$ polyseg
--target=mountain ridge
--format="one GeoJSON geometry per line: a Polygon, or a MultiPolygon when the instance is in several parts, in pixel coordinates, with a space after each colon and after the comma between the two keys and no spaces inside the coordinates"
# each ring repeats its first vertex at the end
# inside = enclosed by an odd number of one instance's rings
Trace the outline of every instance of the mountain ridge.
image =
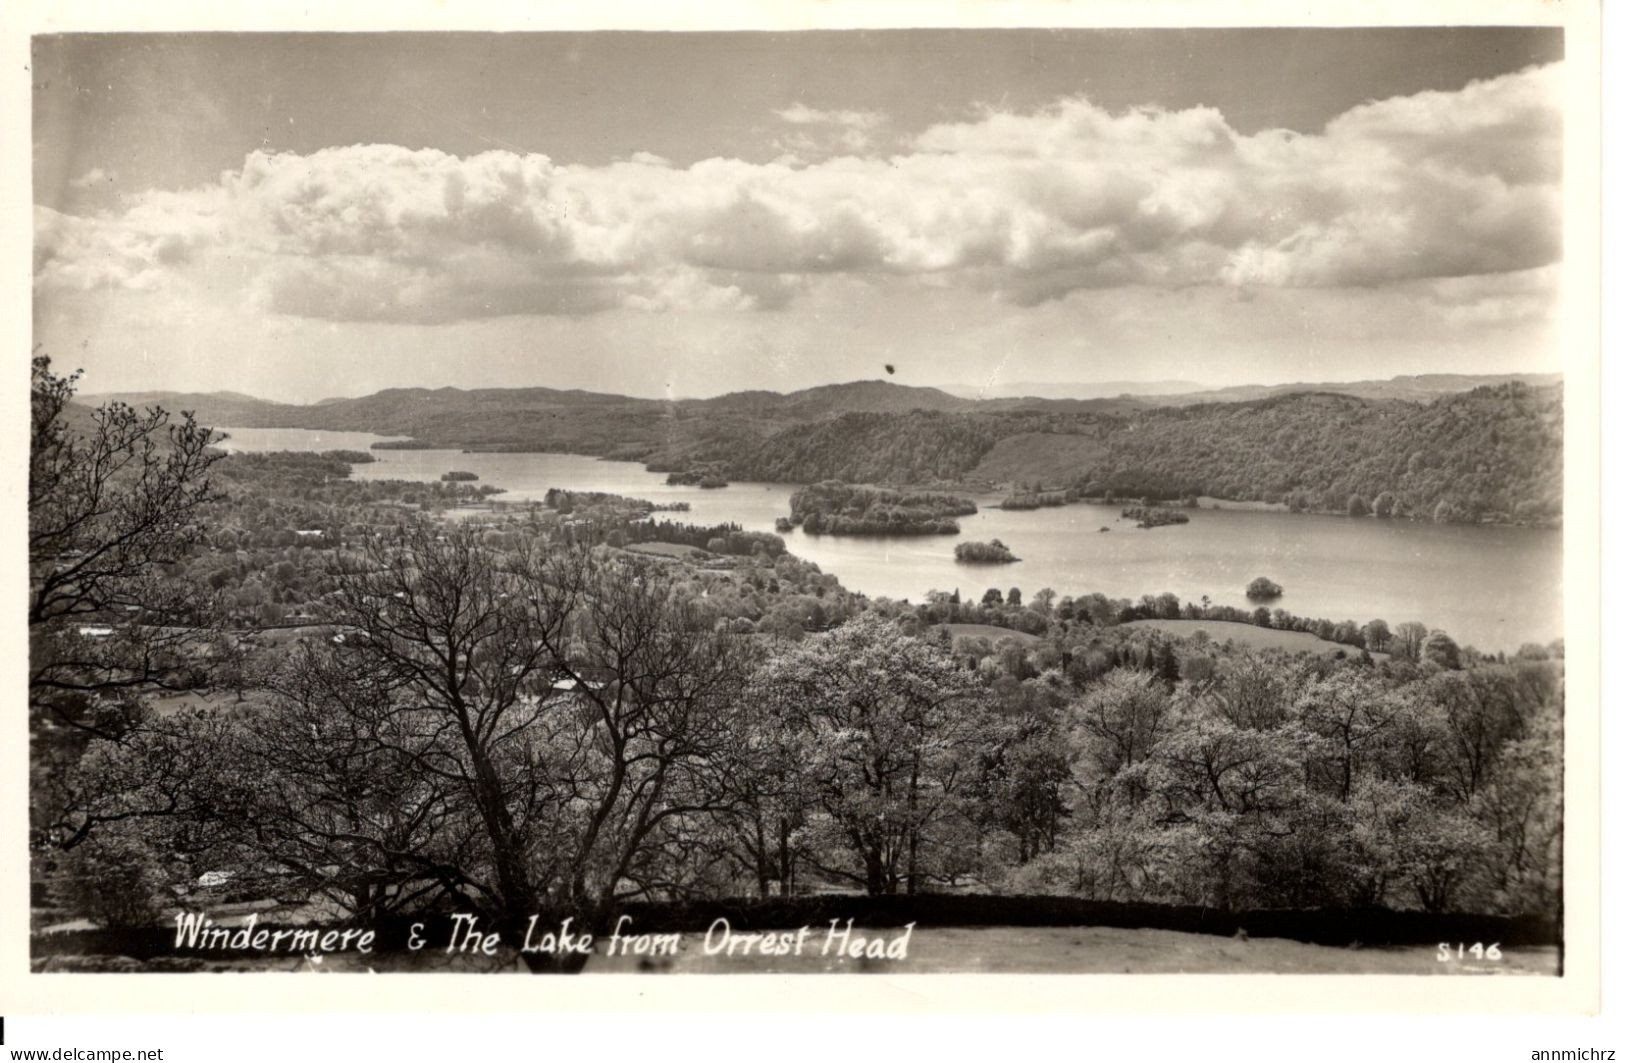
{"type": "MultiPolygon", "coordinates": [[[[743,410],[797,411],[812,418],[837,412],[901,412],[913,409],[960,411],[1008,409],[1057,404],[1131,403],[1147,407],[1249,401],[1282,394],[1324,393],[1418,401],[1509,382],[1544,388],[1562,382],[1561,373],[1516,373],[1508,374],[1403,374],[1388,378],[1338,382],[1298,382],[1270,385],[1235,385],[1189,390],[1170,390],[1188,383],[1179,381],[1031,384],[1014,384],[981,389],[960,385],[943,387],[908,385],[877,378],[833,383],[785,392],[754,388],[703,398],[648,398],[582,389],[559,389],[536,385],[516,388],[394,387],[360,396],[331,397],[304,404],[265,399],[237,391],[185,392],[168,390],[80,394],[76,401],[88,406],[116,400],[135,405],[167,405],[177,409],[265,407],[277,411],[311,411],[430,398],[493,401],[512,406],[539,403],[554,405],[656,405],[684,409],[709,408],[743,410]],[[1051,394],[1014,394],[1012,388],[1046,388],[1051,394]],[[1090,394],[1056,394],[1071,387],[1090,394]]],[[[304,427],[290,424],[263,427],[304,427]]]]}

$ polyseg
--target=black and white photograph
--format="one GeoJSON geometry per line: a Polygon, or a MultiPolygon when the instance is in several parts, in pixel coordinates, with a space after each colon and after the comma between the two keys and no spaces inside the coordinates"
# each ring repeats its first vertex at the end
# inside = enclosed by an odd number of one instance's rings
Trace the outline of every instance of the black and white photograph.
{"type": "Polygon", "coordinates": [[[1596,352],[1576,322],[1566,170],[1575,41],[1560,18],[1506,24],[979,26],[208,32],[36,28],[28,37],[32,268],[22,313],[30,351],[26,589],[27,783],[15,866],[27,865],[27,977],[169,974],[176,994],[226,973],[297,982],[324,975],[623,975],[654,983],[689,976],[840,975],[1347,975],[1542,983],[1574,978],[1576,866],[1595,874],[1595,791],[1577,805],[1569,753],[1595,754],[1595,656],[1565,665],[1599,592],[1565,580],[1574,463],[1598,461],[1570,407],[1595,401],[1596,352]]]}

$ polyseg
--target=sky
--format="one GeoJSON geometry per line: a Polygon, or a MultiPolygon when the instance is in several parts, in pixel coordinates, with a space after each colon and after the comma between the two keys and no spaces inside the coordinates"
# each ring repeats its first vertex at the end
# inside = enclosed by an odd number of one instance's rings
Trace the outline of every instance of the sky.
{"type": "Polygon", "coordinates": [[[1552,29],[1432,29],[293,35],[41,36],[34,43],[35,340],[63,366],[85,368],[84,391],[229,390],[296,402],[404,386],[545,386],[680,397],[881,377],[917,385],[1186,380],[1213,385],[1378,378],[1407,373],[1556,371],[1562,220],[1562,36],[1552,29]]]}

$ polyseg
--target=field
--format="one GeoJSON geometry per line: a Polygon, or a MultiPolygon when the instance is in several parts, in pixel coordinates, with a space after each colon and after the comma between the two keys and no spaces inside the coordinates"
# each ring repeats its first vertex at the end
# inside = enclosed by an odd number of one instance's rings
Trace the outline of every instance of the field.
{"type": "MultiPolygon", "coordinates": [[[[1277,630],[1238,622],[1203,620],[1146,619],[1128,622],[1124,627],[1151,627],[1181,638],[1192,636],[1197,630],[1204,630],[1214,642],[1222,643],[1228,640],[1253,649],[1281,649],[1293,652],[1358,654],[1356,648],[1321,639],[1307,632],[1277,630]]],[[[1377,659],[1385,658],[1386,654],[1372,654],[1377,659]]]]}
{"type": "Polygon", "coordinates": [[[690,545],[651,541],[647,542],[629,544],[624,548],[630,552],[672,558],[688,559],[707,556],[706,551],[690,545]]]}
{"type": "Polygon", "coordinates": [[[959,623],[948,623],[940,626],[947,628],[954,638],[967,637],[984,637],[995,644],[1001,639],[1008,638],[1014,639],[1020,646],[1029,646],[1040,641],[1038,636],[1007,628],[983,624],[959,623]]]}

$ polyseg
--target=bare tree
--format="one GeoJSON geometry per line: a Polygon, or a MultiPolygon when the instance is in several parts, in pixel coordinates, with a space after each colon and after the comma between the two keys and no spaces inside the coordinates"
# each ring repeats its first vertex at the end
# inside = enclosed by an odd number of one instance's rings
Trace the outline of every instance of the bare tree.
{"type": "Polygon", "coordinates": [[[768,896],[775,881],[782,896],[796,892],[797,869],[803,855],[801,837],[815,806],[814,785],[799,750],[800,739],[794,714],[783,712],[771,683],[753,685],[737,716],[736,741],[724,778],[729,799],[715,812],[720,848],[753,879],[759,896],[768,896]]]}
{"type": "Polygon", "coordinates": [[[200,509],[217,496],[208,480],[211,466],[224,455],[209,446],[219,437],[184,413],[177,423],[162,407],[139,411],[120,402],[90,410],[71,403],[79,374],[62,377],[52,372],[48,356],[33,359],[29,493],[29,546],[30,704],[38,712],[49,713],[57,724],[84,728],[103,737],[117,737],[117,726],[95,716],[93,700],[127,705],[142,691],[185,684],[198,646],[212,637],[208,602],[186,585],[164,578],[164,570],[198,541],[200,509]]]}
{"type": "Polygon", "coordinates": [[[72,403],[79,375],[57,376],[48,357],[36,356],[32,364],[29,488],[29,692],[34,842],[39,846],[71,849],[88,840],[99,825],[174,816],[198,806],[193,771],[206,755],[199,734],[208,729],[189,718],[155,722],[143,695],[201,683],[203,657],[220,648],[209,601],[167,570],[198,541],[201,510],[215,496],[208,473],[222,454],[209,446],[218,437],[184,413],[177,422],[161,407],[140,411],[119,402],[92,409],[72,403]]]}
{"type": "MultiPolygon", "coordinates": [[[[332,644],[301,654],[277,680],[280,719],[302,722],[305,732],[291,750],[275,751],[274,731],[263,731],[257,758],[277,782],[251,814],[282,856],[308,846],[307,867],[332,866],[332,846],[340,839],[377,879],[413,888],[435,884],[519,933],[533,916],[597,925],[624,899],[658,893],[673,880],[668,857],[683,848],[684,820],[707,812],[725,798],[719,767],[731,749],[730,720],[744,668],[735,638],[711,631],[654,568],[607,561],[579,548],[504,553],[486,546],[473,530],[424,524],[405,527],[398,539],[370,541],[341,574],[332,644]],[[385,782],[390,775],[415,780],[404,791],[385,782]],[[319,822],[295,814],[319,806],[319,822]],[[370,809],[388,804],[389,819],[370,809]]],[[[348,870],[349,882],[332,884],[356,897],[360,878],[348,870]]],[[[549,969],[545,956],[525,956],[538,969],[549,969]]]]}
{"type": "Polygon", "coordinates": [[[436,896],[462,898],[468,880],[463,870],[479,842],[477,828],[463,812],[456,789],[437,774],[419,771],[401,749],[415,746],[411,714],[397,713],[377,670],[355,669],[353,660],[340,663],[327,645],[306,646],[277,676],[278,698],[244,715],[226,757],[232,769],[219,777],[214,811],[220,820],[216,860],[260,882],[267,895],[317,895],[364,923],[405,912],[436,896]]]}

